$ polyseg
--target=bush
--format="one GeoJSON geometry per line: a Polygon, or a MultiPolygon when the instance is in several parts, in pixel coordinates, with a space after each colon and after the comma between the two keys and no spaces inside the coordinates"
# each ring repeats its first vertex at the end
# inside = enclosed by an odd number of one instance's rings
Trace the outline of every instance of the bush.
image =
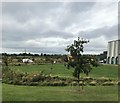
{"type": "Polygon", "coordinates": [[[74,81],[69,84],[72,86],[77,86],[78,85],[77,82],[74,81]]]}
{"type": "Polygon", "coordinates": [[[22,79],[25,81],[33,82],[44,81],[45,80],[45,76],[41,73],[32,73],[30,74],[29,74],[22,79]]]}
{"type": "Polygon", "coordinates": [[[111,79],[104,77],[99,78],[97,81],[100,82],[104,82],[111,81],[111,79]]]}
{"type": "Polygon", "coordinates": [[[120,86],[120,82],[119,80],[117,84],[120,86]]]}
{"type": "Polygon", "coordinates": [[[105,86],[109,86],[114,85],[114,82],[105,82],[101,85],[105,86]]]}
{"type": "MultiPolygon", "coordinates": [[[[66,78],[62,78],[62,77],[55,75],[57,76],[48,75],[44,75],[43,72],[35,73],[23,73],[19,71],[13,71],[7,67],[4,67],[2,79],[2,82],[5,83],[17,85],[25,85],[34,86],[38,85],[43,86],[68,86],[66,85],[77,86],[78,84],[77,79],[66,78]]],[[[112,85],[116,85],[116,84],[120,85],[120,80],[119,82],[115,81],[112,81],[112,80],[108,78],[102,77],[98,79],[94,79],[89,77],[84,77],[83,79],[82,77],[79,83],[80,86],[85,85],[83,86],[89,85],[93,86],[100,85],[107,86],[105,85],[109,86],[112,85]],[[82,82],[83,81],[85,82],[82,82]]]]}
{"type": "Polygon", "coordinates": [[[9,83],[9,81],[13,80],[13,71],[9,70],[8,71],[4,71],[2,75],[2,82],[7,83],[9,83]]]}
{"type": "Polygon", "coordinates": [[[45,81],[44,82],[40,82],[39,85],[42,86],[50,86],[50,83],[45,81]]]}
{"type": "Polygon", "coordinates": [[[97,84],[97,82],[95,81],[93,81],[89,83],[89,85],[94,86],[98,85],[97,84]]]}

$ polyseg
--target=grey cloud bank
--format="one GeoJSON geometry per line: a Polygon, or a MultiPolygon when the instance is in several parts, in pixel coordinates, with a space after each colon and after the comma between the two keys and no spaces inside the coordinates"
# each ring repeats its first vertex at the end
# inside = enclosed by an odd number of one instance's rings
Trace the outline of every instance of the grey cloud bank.
{"type": "Polygon", "coordinates": [[[2,23],[3,27],[2,32],[2,36],[3,52],[23,52],[24,49],[27,49],[28,52],[35,53],[58,53],[58,54],[62,53],[62,54],[66,53],[65,49],[67,45],[71,44],[78,36],[90,40],[89,44],[85,45],[85,53],[94,54],[100,53],[105,50],[107,49],[107,42],[110,40],[117,39],[118,35],[117,31],[117,15],[118,17],[117,10],[117,3],[113,3],[97,2],[38,2],[40,3],[33,2],[29,3],[29,2],[24,3],[22,2],[15,3],[15,2],[11,3],[5,2],[2,5],[2,14],[3,21],[2,23]]]}

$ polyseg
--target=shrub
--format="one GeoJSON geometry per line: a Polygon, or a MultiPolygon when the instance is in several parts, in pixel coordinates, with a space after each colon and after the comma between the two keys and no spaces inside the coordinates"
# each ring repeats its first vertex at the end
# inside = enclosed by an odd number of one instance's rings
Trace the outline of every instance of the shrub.
{"type": "Polygon", "coordinates": [[[52,83],[52,86],[66,86],[68,84],[62,81],[56,81],[52,83]]]}
{"type": "MultiPolygon", "coordinates": [[[[56,76],[48,75],[43,74],[43,72],[36,73],[32,72],[34,73],[23,73],[18,70],[19,71],[13,71],[7,67],[4,67],[2,79],[2,82],[5,83],[17,85],[25,85],[34,86],[38,85],[43,86],[68,86],[66,85],[76,86],[78,85],[78,81],[76,79],[70,78],[64,78],[57,75],[56,76]]],[[[84,77],[83,79],[82,77],[79,83],[80,86],[85,85],[83,86],[88,85],[94,86],[99,85],[107,86],[106,85],[110,86],[111,85],[116,85],[116,84],[120,85],[120,80],[119,82],[111,80],[111,79],[103,77],[96,79],[89,77],[84,77]],[[82,82],[83,81],[85,82],[82,82]]]]}
{"type": "Polygon", "coordinates": [[[25,81],[33,82],[44,81],[45,77],[42,73],[32,73],[30,74],[29,74],[25,77],[22,79],[25,81]]]}
{"type": "Polygon", "coordinates": [[[81,81],[79,82],[79,86],[85,86],[87,84],[85,82],[81,81]]]}
{"type": "Polygon", "coordinates": [[[109,86],[114,85],[114,82],[105,82],[101,85],[105,86],[109,86]]]}
{"type": "Polygon", "coordinates": [[[117,84],[120,86],[120,82],[119,80],[117,84]]]}
{"type": "Polygon", "coordinates": [[[97,84],[97,82],[95,81],[93,81],[89,83],[89,85],[94,86],[98,85],[97,84]]]}
{"type": "Polygon", "coordinates": [[[84,79],[83,77],[84,81],[90,81],[95,80],[93,78],[89,77],[84,77],[84,79]]]}
{"type": "Polygon", "coordinates": [[[48,82],[44,81],[45,82],[40,82],[39,85],[42,86],[50,86],[48,82]]]}
{"type": "Polygon", "coordinates": [[[72,86],[77,86],[77,82],[74,81],[69,84],[72,86]]]}
{"type": "Polygon", "coordinates": [[[13,79],[16,79],[20,81],[21,79],[22,81],[22,77],[24,76],[24,73],[20,72],[13,72],[13,79]]]}
{"type": "Polygon", "coordinates": [[[112,81],[110,79],[105,77],[102,77],[97,80],[99,82],[103,82],[112,81]]]}
{"type": "Polygon", "coordinates": [[[13,71],[9,70],[5,70],[2,75],[2,82],[7,83],[9,83],[9,81],[13,80],[13,71]]]}

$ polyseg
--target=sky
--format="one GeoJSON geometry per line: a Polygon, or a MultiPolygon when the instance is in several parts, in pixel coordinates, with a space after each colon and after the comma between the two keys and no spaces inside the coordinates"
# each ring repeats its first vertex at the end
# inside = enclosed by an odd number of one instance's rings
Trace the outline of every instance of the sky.
{"type": "MultiPolygon", "coordinates": [[[[84,53],[87,54],[97,54],[102,53],[102,52],[107,50],[107,47],[108,41],[114,40],[118,39],[118,3],[116,2],[3,2],[2,5],[2,36],[0,36],[1,39],[2,37],[2,49],[0,49],[2,52],[13,53],[23,53],[25,50],[29,53],[41,53],[60,54],[64,54],[68,53],[65,50],[67,46],[73,43],[73,41],[77,39],[77,37],[83,38],[90,41],[89,43],[84,45],[84,53]]],[[[0,27],[1,29],[1,24],[0,27]]]]}

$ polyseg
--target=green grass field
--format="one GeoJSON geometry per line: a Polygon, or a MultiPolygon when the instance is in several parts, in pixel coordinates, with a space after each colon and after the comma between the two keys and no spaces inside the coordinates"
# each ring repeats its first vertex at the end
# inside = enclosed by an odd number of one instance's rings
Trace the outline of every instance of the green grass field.
{"type": "MultiPolygon", "coordinates": [[[[82,91],[78,91],[78,87],[76,86],[58,86],[54,87],[50,86],[21,86],[13,85],[3,84],[3,101],[117,101],[118,99],[118,86],[84,86],[84,90],[82,91]]],[[[99,77],[108,77],[114,79],[118,79],[118,67],[114,65],[102,65],[98,67],[94,67],[89,76],[90,77],[98,78],[99,77]]],[[[45,65],[32,65],[14,66],[10,66],[10,68],[16,71],[18,70],[24,72],[38,72],[44,70],[44,73],[49,74],[51,70],[50,71],[51,65],[49,64],[45,65]]],[[[62,64],[57,64],[53,65],[52,75],[58,75],[64,77],[73,77],[72,75],[73,69],[68,69],[62,64]]],[[[84,76],[86,75],[81,75],[84,76]]]]}
{"type": "Polygon", "coordinates": [[[118,87],[116,86],[86,86],[85,85],[84,90],[78,91],[78,87],[76,86],[63,86],[58,87],[46,86],[19,86],[3,84],[3,101],[117,101],[118,99],[118,87]]]}
{"type": "MultiPolygon", "coordinates": [[[[89,75],[91,77],[97,78],[98,77],[106,77],[114,79],[118,79],[118,67],[114,65],[102,65],[98,67],[93,67],[93,68],[89,75]]],[[[48,64],[44,65],[31,65],[15,66],[11,66],[10,68],[14,70],[18,70],[24,72],[35,72],[44,71],[44,73],[49,74],[51,70],[50,67],[51,69],[52,65],[48,64]]],[[[68,69],[62,64],[55,64],[54,66],[53,64],[52,75],[57,75],[65,77],[73,77],[72,74],[73,70],[74,70],[73,68],[69,69],[68,69]]],[[[83,77],[87,75],[82,74],[82,78],[83,77]]]]}
{"type": "Polygon", "coordinates": [[[0,103],[2,100],[2,84],[0,80],[0,103]]]}

